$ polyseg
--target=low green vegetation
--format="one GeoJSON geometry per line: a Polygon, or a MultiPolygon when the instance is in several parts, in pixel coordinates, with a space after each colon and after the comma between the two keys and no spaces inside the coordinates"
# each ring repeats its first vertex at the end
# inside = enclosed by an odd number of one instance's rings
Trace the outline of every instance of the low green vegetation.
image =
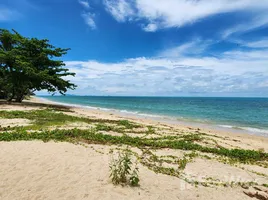
{"type": "Polygon", "coordinates": [[[127,130],[128,129],[138,128],[141,127],[137,124],[135,124],[127,120],[120,120],[118,121],[118,125],[124,126],[127,130]]]}
{"type": "Polygon", "coordinates": [[[188,160],[184,158],[179,160],[178,161],[178,166],[179,164],[178,168],[183,170],[184,169],[186,168],[187,161],[188,160]]]}
{"type": "Polygon", "coordinates": [[[128,149],[124,149],[121,153],[119,150],[118,154],[118,158],[116,159],[113,157],[110,163],[110,177],[113,183],[113,184],[117,185],[119,184],[124,185],[128,184],[132,186],[138,186],[139,184],[139,180],[137,162],[136,165],[133,169],[133,162],[131,158],[131,151],[128,149]]]}
{"type": "Polygon", "coordinates": [[[128,184],[134,186],[139,184],[138,168],[134,167],[131,157],[135,156],[141,164],[154,172],[178,177],[190,183],[201,184],[205,186],[212,185],[222,184],[215,181],[205,182],[200,182],[187,178],[183,172],[189,162],[193,162],[196,157],[212,160],[211,159],[232,165],[243,164],[252,164],[264,167],[268,167],[268,153],[261,151],[233,148],[230,149],[222,147],[215,142],[215,146],[207,145],[206,142],[213,140],[207,135],[194,132],[184,132],[180,133],[173,130],[175,134],[161,134],[161,129],[151,126],[139,124],[126,120],[110,120],[93,118],[89,118],[74,116],[67,112],[63,113],[61,110],[50,108],[50,109],[26,111],[0,111],[0,118],[10,119],[21,118],[30,120],[31,124],[27,126],[0,128],[0,141],[39,140],[46,142],[51,141],[55,141],[59,142],[64,141],[78,144],[92,144],[115,145],[119,146],[126,145],[130,148],[135,147],[141,150],[141,155],[136,154],[128,149],[120,152],[118,158],[111,161],[110,166],[111,179],[114,184],[128,184]],[[164,155],[160,156],[153,152],[170,149],[177,149],[182,151],[184,156],[164,155]],[[81,122],[86,123],[86,130],[67,127],[76,122],[81,122]],[[108,133],[113,132],[113,135],[108,133]]]}
{"type": "Polygon", "coordinates": [[[106,144],[114,144],[121,145],[123,144],[135,147],[145,148],[146,147],[150,147],[156,149],[166,148],[175,149],[187,150],[198,151],[206,153],[211,153],[232,158],[244,163],[250,163],[256,161],[268,160],[268,154],[261,152],[253,150],[234,149],[218,148],[205,147],[183,139],[173,140],[162,140],[158,138],[158,140],[154,140],[154,138],[149,138],[131,137],[126,135],[120,136],[114,136],[100,133],[94,128],[87,130],[74,129],[68,130],[47,130],[34,132],[34,131],[29,132],[25,130],[19,130],[12,132],[2,132],[0,135],[0,141],[25,140],[30,140],[39,139],[45,141],[53,140],[56,141],[71,141],[91,143],[106,144]]]}
{"type": "Polygon", "coordinates": [[[55,112],[54,110],[50,109],[47,109],[43,110],[35,110],[26,112],[22,111],[9,111],[11,112],[5,111],[0,111],[0,117],[9,119],[20,118],[31,120],[34,123],[31,125],[23,128],[28,129],[32,129],[36,130],[37,129],[41,129],[50,126],[58,125],[62,125],[66,123],[66,122],[83,121],[80,118],[69,115],[64,114],[60,112],[55,112]]]}
{"type": "Polygon", "coordinates": [[[16,130],[20,129],[27,130],[38,130],[47,128],[53,126],[57,126],[71,123],[75,122],[96,123],[98,123],[96,127],[97,132],[98,131],[111,131],[113,130],[119,132],[123,132],[124,129],[133,129],[134,127],[138,127],[140,126],[132,122],[130,122],[126,120],[120,120],[116,121],[116,120],[95,119],[79,117],[74,116],[70,115],[64,114],[57,109],[46,109],[42,110],[35,110],[24,112],[26,111],[0,111],[0,118],[13,119],[18,118],[27,119],[32,121],[32,125],[24,127],[1,128],[4,130],[12,130],[16,129],[16,130]],[[105,124],[106,123],[117,125],[118,126],[113,126],[105,124]]]}

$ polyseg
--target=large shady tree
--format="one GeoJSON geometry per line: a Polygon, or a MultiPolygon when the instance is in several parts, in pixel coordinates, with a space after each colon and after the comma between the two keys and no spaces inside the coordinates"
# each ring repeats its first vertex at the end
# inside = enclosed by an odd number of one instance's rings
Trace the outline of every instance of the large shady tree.
{"type": "Polygon", "coordinates": [[[36,91],[45,90],[52,93],[58,92],[61,94],[65,94],[68,89],[75,89],[76,85],[65,79],[68,76],[74,76],[75,74],[68,71],[68,69],[64,68],[65,65],[63,61],[57,59],[66,54],[69,49],[57,48],[51,45],[47,39],[28,38],[22,36],[14,30],[10,31],[4,29],[0,29],[0,96],[5,98],[9,101],[16,100],[14,101],[20,102],[24,99],[25,95],[31,94],[36,91]]]}

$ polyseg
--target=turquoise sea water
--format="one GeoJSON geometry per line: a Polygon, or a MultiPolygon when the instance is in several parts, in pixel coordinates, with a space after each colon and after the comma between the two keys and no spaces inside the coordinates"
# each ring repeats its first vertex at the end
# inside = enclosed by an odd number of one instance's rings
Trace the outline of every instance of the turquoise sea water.
{"type": "Polygon", "coordinates": [[[268,98],[229,98],[207,97],[106,97],[84,96],[45,96],[46,99],[67,104],[74,104],[79,106],[96,107],[102,109],[111,109],[126,113],[130,113],[138,115],[147,116],[169,117],[173,119],[185,121],[202,123],[215,125],[221,127],[237,129],[242,129],[268,136],[268,98]]]}

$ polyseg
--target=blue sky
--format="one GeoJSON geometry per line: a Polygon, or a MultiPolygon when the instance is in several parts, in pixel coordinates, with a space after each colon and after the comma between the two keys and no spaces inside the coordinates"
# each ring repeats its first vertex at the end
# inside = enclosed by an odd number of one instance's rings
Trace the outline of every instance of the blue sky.
{"type": "Polygon", "coordinates": [[[48,38],[54,46],[68,47],[72,50],[63,58],[67,66],[71,71],[76,72],[76,77],[67,77],[78,85],[77,90],[68,92],[72,94],[83,95],[131,95],[156,96],[268,96],[268,0],[257,1],[253,0],[0,0],[0,28],[13,29],[28,37],[48,38]]]}

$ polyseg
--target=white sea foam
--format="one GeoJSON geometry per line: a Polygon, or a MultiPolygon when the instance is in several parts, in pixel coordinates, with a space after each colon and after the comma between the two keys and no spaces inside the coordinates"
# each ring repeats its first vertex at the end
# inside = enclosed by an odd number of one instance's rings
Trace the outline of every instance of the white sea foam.
{"type": "Polygon", "coordinates": [[[228,128],[235,128],[233,126],[229,125],[218,125],[219,127],[228,128]]]}
{"type": "Polygon", "coordinates": [[[241,127],[242,129],[250,131],[250,132],[263,133],[268,135],[268,130],[255,128],[249,127],[241,127]]]}
{"type": "Polygon", "coordinates": [[[122,113],[133,114],[137,114],[139,113],[135,111],[121,110],[117,110],[122,113]]]}
{"type": "Polygon", "coordinates": [[[125,114],[140,116],[145,117],[155,118],[159,118],[164,119],[164,118],[171,119],[175,119],[173,118],[168,116],[160,115],[153,114],[143,113],[137,111],[121,110],[114,110],[114,111],[125,114]]]}
{"type": "Polygon", "coordinates": [[[262,129],[250,127],[237,126],[225,125],[217,125],[220,127],[234,129],[243,130],[247,131],[251,133],[257,133],[263,135],[268,136],[268,130],[266,129],[262,129]]]}
{"type": "MultiPolygon", "coordinates": [[[[67,103],[65,103],[57,101],[52,101],[45,98],[43,98],[37,97],[44,100],[45,101],[49,102],[53,102],[53,103],[67,106],[71,106],[81,108],[86,108],[90,109],[106,111],[122,113],[122,114],[126,114],[139,116],[152,118],[165,119],[177,121],[177,120],[181,121],[198,123],[202,124],[206,124],[210,122],[206,120],[196,119],[187,119],[183,117],[174,117],[162,115],[151,114],[138,112],[139,111],[133,111],[116,109],[99,107],[90,106],[77,104],[67,103]]],[[[250,133],[264,136],[268,136],[268,130],[266,129],[261,129],[257,128],[249,127],[227,125],[223,124],[225,125],[216,125],[219,127],[236,130],[242,130],[246,131],[250,133]]]]}

